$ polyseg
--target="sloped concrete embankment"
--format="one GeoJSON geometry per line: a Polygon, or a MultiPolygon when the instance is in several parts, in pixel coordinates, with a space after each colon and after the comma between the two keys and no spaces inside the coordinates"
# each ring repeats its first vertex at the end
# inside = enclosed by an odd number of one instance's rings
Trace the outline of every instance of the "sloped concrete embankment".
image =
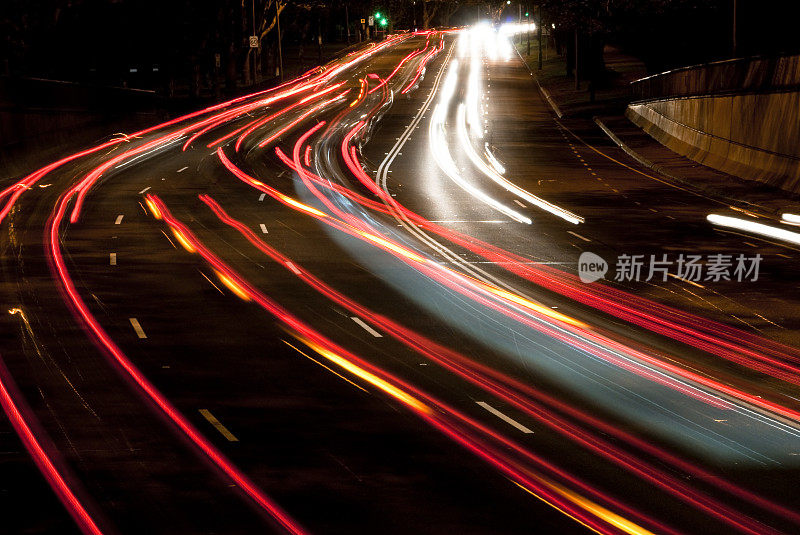
{"type": "Polygon", "coordinates": [[[627,108],[626,117],[668,148],[699,163],[738,177],[762,182],[796,193],[800,193],[800,55],[771,58],[748,58],[683,68],[632,82],[634,100],[627,108]]]}

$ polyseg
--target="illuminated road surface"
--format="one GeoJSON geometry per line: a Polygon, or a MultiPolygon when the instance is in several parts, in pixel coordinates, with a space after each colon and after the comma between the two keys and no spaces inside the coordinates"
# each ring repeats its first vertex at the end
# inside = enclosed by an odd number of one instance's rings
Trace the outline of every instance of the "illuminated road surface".
{"type": "Polygon", "coordinates": [[[13,472],[30,498],[12,515],[12,526],[43,531],[51,525],[93,533],[249,533],[267,531],[302,533],[563,533],[798,532],[800,526],[795,478],[800,460],[800,352],[795,347],[794,289],[780,286],[793,264],[791,216],[776,222],[663,183],[634,167],[582,122],[564,123],[554,120],[508,41],[513,31],[479,27],[465,32],[405,34],[372,45],[275,89],[243,97],[89,149],[6,184],[2,193],[4,330],[0,387],[8,447],[18,451],[13,472]],[[576,258],[587,250],[611,260],[620,254],[762,254],[765,259],[760,281],[700,283],[671,278],[647,283],[579,282],[576,258]]]}

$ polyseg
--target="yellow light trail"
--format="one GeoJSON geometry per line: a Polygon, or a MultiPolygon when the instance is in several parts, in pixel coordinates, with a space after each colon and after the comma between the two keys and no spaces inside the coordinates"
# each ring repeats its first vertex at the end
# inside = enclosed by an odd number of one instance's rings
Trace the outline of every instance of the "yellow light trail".
{"type": "Polygon", "coordinates": [[[580,327],[586,327],[585,324],[571,317],[557,312],[546,306],[540,305],[511,292],[486,284],[476,281],[476,283],[481,285],[485,290],[497,296],[515,303],[533,311],[540,313],[549,317],[568,324],[580,327]]]}
{"type": "Polygon", "coordinates": [[[223,285],[226,287],[239,298],[245,301],[250,301],[251,299],[247,292],[246,292],[235,282],[231,278],[220,272],[214,269],[214,272],[223,285]]]}
{"type": "Polygon", "coordinates": [[[160,212],[156,205],[152,201],[149,197],[145,197],[145,202],[147,205],[152,214],[155,219],[160,220],[162,217],[160,212]]]}
{"type": "Polygon", "coordinates": [[[342,357],[315,343],[305,339],[298,337],[303,343],[328,360],[386,393],[397,400],[419,412],[426,413],[430,413],[431,409],[426,405],[414,397],[377,376],[342,357]]]}
{"type": "Polygon", "coordinates": [[[172,227],[171,230],[176,239],[183,247],[186,250],[190,253],[194,253],[197,251],[194,247],[185,237],[180,231],[172,227]]]}
{"type": "Polygon", "coordinates": [[[304,204],[290,197],[285,195],[279,194],[281,200],[300,210],[310,213],[319,217],[328,217],[327,214],[307,205],[304,204]]]}

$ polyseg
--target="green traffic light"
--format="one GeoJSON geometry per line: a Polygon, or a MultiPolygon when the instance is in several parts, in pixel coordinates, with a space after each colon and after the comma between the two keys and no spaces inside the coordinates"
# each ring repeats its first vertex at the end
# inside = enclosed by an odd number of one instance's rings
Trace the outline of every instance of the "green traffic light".
{"type": "Polygon", "coordinates": [[[380,22],[381,26],[386,26],[388,23],[386,19],[384,18],[385,19],[381,19],[380,22]]]}
{"type": "Polygon", "coordinates": [[[378,19],[382,18],[381,17],[381,13],[380,12],[376,12],[375,14],[375,18],[378,19]]]}
{"type": "Polygon", "coordinates": [[[526,11],[525,16],[528,17],[529,15],[528,11],[527,13],[526,11]]]}

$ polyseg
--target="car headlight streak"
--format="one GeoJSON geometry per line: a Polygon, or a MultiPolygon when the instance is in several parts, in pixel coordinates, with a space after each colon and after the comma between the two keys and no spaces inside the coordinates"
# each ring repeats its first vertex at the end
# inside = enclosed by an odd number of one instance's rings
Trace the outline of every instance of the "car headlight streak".
{"type": "Polygon", "coordinates": [[[520,222],[531,224],[531,219],[507,207],[463,179],[458,170],[451,156],[446,137],[445,124],[448,109],[455,90],[458,79],[458,72],[459,64],[458,60],[454,60],[451,64],[443,86],[439,102],[435,108],[429,126],[429,144],[431,152],[440,169],[460,187],[476,198],[495,209],[520,222]]]}
{"type": "MultiPolygon", "coordinates": [[[[483,155],[473,146],[472,139],[483,140],[485,125],[485,111],[482,106],[482,64],[484,53],[491,58],[506,44],[510,45],[507,38],[508,31],[501,29],[498,33],[486,25],[478,25],[462,34],[458,45],[459,55],[463,57],[469,49],[469,71],[464,102],[458,103],[456,118],[456,129],[459,143],[471,162],[480,172],[507,191],[527,201],[533,205],[573,224],[585,222],[583,218],[549,202],[514,184],[502,176],[506,170],[489,150],[488,143],[484,143],[483,155]]],[[[439,168],[458,185],[477,199],[517,221],[530,224],[530,218],[503,204],[463,178],[450,152],[445,126],[449,109],[458,83],[458,71],[463,62],[454,59],[448,68],[438,103],[434,109],[429,127],[429,139],[430,149],[439,168]]]]}
{"type": "Polygon", "coordinates": [[[739,218],[714,214],[707,215],[707,220],[713,224],[723,227],[731,228],[770,238],[780,240],[800,246],[800,233],[794,232],[788,230],[759,223],[739,218]]]}
{"type": "Polygon", "coordinates": [[[459,107],[457,117],[457,126],[458,136],[462,147],[471,161],[483,174],[508,191],[544,210],[573,224],[578,224],[584,222],[583,218],[548,202],[515,185],[500,175],[480,157],[472,145],[467,132],[464,109],[464,105],[462,103],[459,107]]]}

